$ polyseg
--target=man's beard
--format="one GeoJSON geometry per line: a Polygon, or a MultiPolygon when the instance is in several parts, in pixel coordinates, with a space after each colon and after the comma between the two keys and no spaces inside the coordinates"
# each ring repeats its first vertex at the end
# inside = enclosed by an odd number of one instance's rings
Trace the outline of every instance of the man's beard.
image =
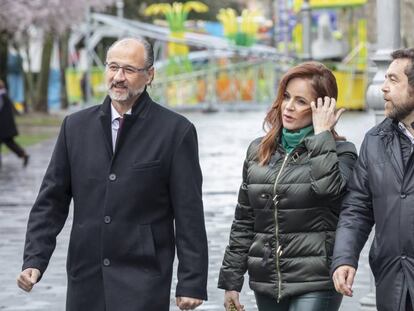
{"type": "Polygon", "coordinates": [[[115,101],[120,102],[128,101],[128,100],[141,94],[145,89],[145,85],[142,87],[138,89],[132,89],[126,86],[122,83],[116,84],[118,83],[110,83],[108,86],[108,94],[111,99],[115,101]],[[116,86],[119,87],[126,87],[128,92],[120,93],[115,92],[111,89],[116,86]]]}
{"type": "Polygon", "coordinates": [[[394,120],[400,121],[404,119],[413,112],[414,108],[414,100],[411,102],[407,102],[403,104],[398,106],[391,102],[388,103],[391,105],[391,110],[388,112],[386,112],[387,117],[388,117],[394,120]]]}

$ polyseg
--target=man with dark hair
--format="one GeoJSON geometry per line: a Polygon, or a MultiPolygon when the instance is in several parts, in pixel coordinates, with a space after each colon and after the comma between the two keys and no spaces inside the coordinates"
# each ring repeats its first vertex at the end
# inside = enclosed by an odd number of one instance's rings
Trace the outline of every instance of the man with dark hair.
{"type": "Polygon", "coordinates": [[[338,225],[332,265],[333,279],[337,291],[348,296],[352,296],[352,286],[358,263],[359,255],[375,223],[375,234],[369,256],[370,265],[375,278],[377,307],[378,311],[413,311],[412,302],[414,298],[414,155],[414,49],[401,49],[392,53],[392,62],[387,70],[382,90],[385,103],[386,119],[367,133],[361,147],[359,158],[348,186],[349,191],[343,203],[338,225]]]}
{"type": "Polygon", "coordinates": [[[146,91],[154,76],[152,47],[143,39],[127,38],[115,42],[107,52],[105,78],[109,94],[102,105],[92,107],[68,116],[64,121],[38,196],[29,217],[24,254],[23,270],[17,278],[18,286],[29,292],[45,272],[56,243],[56,236],[61,230],[68,215],[70,202],[73,198],[73,222],[67,261],[68,284],[66,311],[135,311],[140,310],[169,311],[172,273],[176,247],[179,261],[177,272],[176,304],[182,310],[194,309],[207,299],[206,287],[208,262],[207,245],[201,194],[202,177],[199,164],[197,136],[193,124],[183,117],[153,102],[146,91]]]}

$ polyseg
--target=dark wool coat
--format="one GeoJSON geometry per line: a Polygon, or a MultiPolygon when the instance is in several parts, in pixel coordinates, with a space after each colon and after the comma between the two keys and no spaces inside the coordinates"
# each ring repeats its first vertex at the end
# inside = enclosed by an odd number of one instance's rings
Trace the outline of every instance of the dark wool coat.
{"type": "Polygon", "coordinates": [[[12,102],[6,93],[0,93],[0,141],[3,139],[10,138],[14,137],[18,135],[18,133],[14,119],[12,102]]]}
{"type": "Polygon", "coordinates": [[[326,131],[319,134],[308,137],[287,156],[280,145],[267,165],[260,166],[256,157],[261,139],[254,140],[248,149],[243,171],[243,179],[230,236],[230,243],[226,250],[220,274],[218,287],[223,289],[241,291],[246,270],[249,274],[249,286],[256,292],[279,300],[313,291],[334,289],[329,273],[336,226],[342,197],[345,191],[347,182],[357,157],[355,146],[348,142],[335,141],[331,132],[326,131]]]}
{"type": "Polygon", "coordinates": [[[369,259],[370,265],[375,278],[377,307],[378,311],[405,311],[406,294],[408,290],[413,301],[414,295],[414,157],[412,152],[406,166],[403,165],[399,135],[397,125],[387,118],[383,122],[376,126],[367,133],[361,147],[360,155],[349,184],[349,191],[344,200],[337,231],[332,271],[341,265],[350,265],[357,268],[360,253],[374,224],[375,224],[375,236],[370,250],[369,259]]]}
{"type": "Polygon", "coordinates": [[[208,258],[201,192],[202,177],[199,164],[197,138],[195,128],[187,119],[153,102],[145,91],[134,107],[131,115],[126,115],[115,153],[112,152],[110,99],[106,98],[103,104],[72,114],[64,120],[54,151],[37,199],[30,214],[27,231],[23,269],[34,266],[44,273],[56,243],[56,236],[61,230],[68,215],[69,203],[73,197],[74,213],[67,262],[68,283],[67,294],[67,311],[106,311],[169,310],[172,267],[176,246],[179,262],[176,295],[207,299],[206,289],[208,258]]]}

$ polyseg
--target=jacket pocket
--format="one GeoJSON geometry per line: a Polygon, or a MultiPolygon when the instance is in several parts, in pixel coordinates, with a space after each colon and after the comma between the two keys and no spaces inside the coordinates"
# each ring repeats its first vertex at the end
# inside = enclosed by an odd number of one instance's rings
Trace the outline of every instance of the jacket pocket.
{"type": "Polygon", "coordinates": [[[132,165],[132,169],[137,170],[153,168],[160,167],[161,163],[161,161],[159,160],[153,160],[155,161],[143,162],[136,162],[132,165]]]}
{"type": "Polygon", "coordinates": [[[157,275],[160,274],[160,270],[159,259],[157,255],[153,233],[151,227],[152,226],[148,224],[143,225],[138,225],[138,250],[139,264],[142,266],[143,270],[149,273],[157,275]]]}
{"type": "Polygon", "coordinates": [[[262,261],[261,264],[264,269],[268,264],[272,262],[273,260],[271,257],[272,253],[272,249],[270,244],[268,240],[266,240],[264,244],[264,248],[262,261]]]}

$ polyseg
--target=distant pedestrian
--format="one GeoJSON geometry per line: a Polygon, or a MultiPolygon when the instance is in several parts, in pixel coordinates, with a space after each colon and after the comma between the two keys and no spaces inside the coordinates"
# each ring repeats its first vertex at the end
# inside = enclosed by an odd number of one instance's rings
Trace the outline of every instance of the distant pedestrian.
{"type": "Polygon", "coordinates": [[[13,112],[13,104],[7,93],[4,82],[0,79],[0,148],[2,143],[3,143],[20,158],[23,160],[23,166],[26,167],[29,160],[29,156],[23,148],[16,143],[14,139],[18,134],[17,128],[15,122],[13,112]]]}
{"type": "Polygon", "coordinates": [[[329,272],[336,228],[342,198],[345,192],[347,182],[357,157],[355,146],[338,135],[334,128],[344,109],[336,110],[337,84],[332,72],[319,62],[308,62],[289,69],[282,78],[276,99],[265,119],[264,125],[268,128],[266,136],[255,139],[249,146],[243,170],[243,180],[240,190],[233,223],[219,278],[218,287],[225,290],[225,310],[231,310],[231,303],[240,311],[244,309],[239,300],[239,294],[244,281],[244,275],[248,270],[250,287],[254,291],[259,311],[338,311],[343,296],[336,293],[329,272]]]}
{"type": "Polygon", "coordinates": [[[360,253],[367,240],[373,226],[375,225],[375,234],[369,255],[370,266],[375,278],[377,311],[413,311],[414,287],[414,121],[414,48],[394,51],[391,55],[393,60],[387,69],[382,87],[386,118],[367,133],[361,147],[360,155],[349,183],[349,191],[344,201],[338,225],[332,266],[333,278],[337,291],[351,297],[353,293],[352,287],[360,253]]]}

